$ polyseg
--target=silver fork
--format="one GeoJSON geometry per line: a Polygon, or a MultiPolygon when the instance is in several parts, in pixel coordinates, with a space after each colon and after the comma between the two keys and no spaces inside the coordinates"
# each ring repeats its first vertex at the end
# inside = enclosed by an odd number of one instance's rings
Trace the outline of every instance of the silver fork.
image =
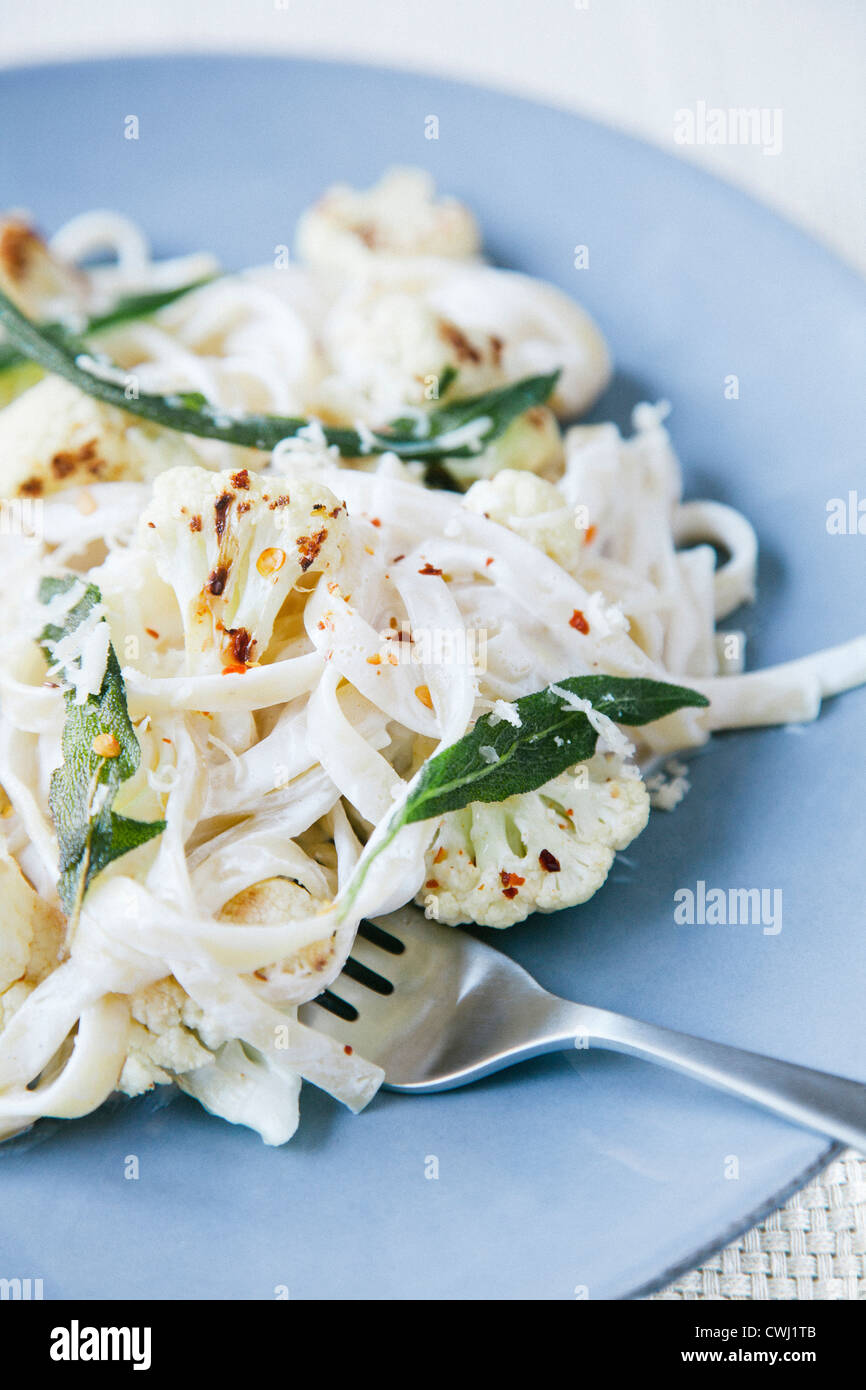
{"type": "Polygon", "coordinates": [[[302,1019],[384,1068],[387,1087],[414,1094],[458,1087],[539,1054],[586,1045],[611,1049],[654,1061],[760,1105],[796,1123],[866,1152],[866,1084],[671,1030],[599,1008],[564,1000],[544,990],[527,972],[508,957],[461,930],[429,922],[418,909],[410,907],[363,924],[343,971],[331,988],[301,1010],[302,1019]]]}

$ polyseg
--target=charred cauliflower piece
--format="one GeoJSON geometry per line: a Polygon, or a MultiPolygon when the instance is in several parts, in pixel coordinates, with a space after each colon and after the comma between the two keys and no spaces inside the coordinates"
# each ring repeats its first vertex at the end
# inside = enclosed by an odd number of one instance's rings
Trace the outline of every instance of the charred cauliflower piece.
{"type": "Polygon", "coordinates": [[[83,306],[85,282],[81,274],[54,255],[33,227],[22,217],[15,215],[0,216],[0,289],[29,317],[37,319],[59,318],[83,306]]]}
{"type": "MultiPolygon", "coordinates": [[[[315,896],[302,884],[290,879],[278,877],[258,882],[245,889],[225,904],[219,915],[220,919],[236,923],[247,922],[268,925],[279,925],[287,921],[306,918],[325,907],[326,900],[315,896]]],[[[279,1001],[282,994],[281,985],[284,980],[305,976],[313,978],[328,966],[332,959],[332,942],[326,937],[305,947],[294,955],[258,971],[258,979],[265,984],[264,996],[279,1001]]]]}
{"type": "Polygon", "coordinates": [[[304,576],[325,571],[337,560],[344,517],[342,506],[326,486],[310,479],[268,479],[245,469],[215,473],[202,468],[176,468],[162,474],[155,482],[152,499],[140,522],[141,543],[152,552],[160,577],[174,589],[183,619],[187,668],[193,674],[241,672],[264,657],[280,607],[304,576]]]}
{"type": "Polygon", "coordinates": [[[0,412],[0,496],[45,496],[76,485],[108,481],[146,481],[167,468],[194,461],[195,455],[180,435],[143,422],[114,407],[98,402],[59,377],[49,377],[30,388],[0,412]]]}
{"type": "Polygon", "coordinates": [[[298,221],[297,246],[299,258],[320,271],[345,274],[362,269],[384,256],[407,257],[428,256],[465,258],[477,255],[480,244],[479,230],[471,211],[454,198],[436,198],[433,180],[425,171],[409,168],[393,168],[371,190],[357,190],[343,184],[331,187],[298,221]]]}
{"type": "Polygon", "coordinates": [[[371,277],[344,292],[325,319],[323,341],[334,373],[322,383],[323,406],[348,418],[360,417],[375,424],[395,416],[407,405],[419,407],[435,405],[438,398],[438,382],[448,368],[458,369],[459,395],[472,395],[502,383],[497,340],[486,332],[466,333],[458,324],[438,313],[416,290],[410,273],[394,284],[371,277]]]}
{"type": "Polygon", "coordinates": [[[15,861],[0,843],[0,1030],[37,984],[56,968],[65,933],[65,919],[59,909],[40,898],[24,877],[15,861]]]}

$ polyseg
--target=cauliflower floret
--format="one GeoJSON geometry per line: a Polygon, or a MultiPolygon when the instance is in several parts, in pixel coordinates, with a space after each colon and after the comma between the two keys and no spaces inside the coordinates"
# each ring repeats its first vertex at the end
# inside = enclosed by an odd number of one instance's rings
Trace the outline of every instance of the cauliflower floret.
{"type": "MultiPolygon", "coordinates": [[[[278,877],[256,883],[236,895],[225,904],[219,915],[219,919],[237,923],[253,923],[267,925],[278,925],[295,919],[306,918],[322,909],[326,900],[313,896],[300,882],[278,877]]],[[[303,976],[313,977],[327,968],[332,959],[332,942],[326,937],[303,948],[294,955],[256,972],[256,978],[266,986],[262,991],[266,998],[278,1002],[282,996],[284,983],[293,983],[303,976]]]]}
{"type": "Polygon", "coordinates": [[[168,976],[150,985],[130,997],[130,1010],[133,1019],[155,1033],[161,1033],[181,1025],[198,1030],[202,1023],[203,1016],[201,1008],[193,1001],[179,983],[172,977],[168,976]]]}
{"type": "Polygon", "coordinates": [[[130,997],[131,1022],[128,1054],[118,1082],[118,1089],[131,1096],[140,1094],[159,1084],[170,1084],[180,1074],[213,1061],[213,1054],[197,1040],[191,1029],[200,1029],[203,1024],[203,1012],[172,977],[165,977],[130,997]]]}
{"type": "Polygon", "coordinates": [[[0,1034],[32,992],[35,987],[33,983],[25,981],[19,981],[0,993],[0,1034]]]}
{"type": "Polygon", "coordinates": [[[61,378],[51,376],[31,387],[0,412],[0,496],[44,496],[81,483],[124,480],[145,481],[167,468],[195,461],[194,453],[179,434],[136,420],[123,411],[96,401],[61,378]]]}
{"type": "Polygon", "coordinates": [[[500,803],[476,803],[442,817],[426,858],[426,882],[417,899],[430,918],[452,925],[469,922],[499,928],[510,926],[536,911],[550,912],[589,900],[606,879],[616,851],[623,849],[643,830],[649,816],[649,799],[642,780],[624,773],[623,762],[617,755],[602,753],[551,780],[535,791],[515,795],[500,803]]]}
{"type": "Polygon", "coordinates": [[[29,317],[37,319],[59,318],[83,306],[86,281],[83,276],[53,254],[39,235],[22,217],[13,214],[0,218],[0,289],[29,317]]]}
{"type": "Polygon", "coordinates": [[[323,409],[352,418],[353,413],[380,423],[404,403],[436,405],[434,387],[445,365],[457,370],[457,380],[449,395],[465,397],[530,376],[560,371],[551,404],[557,415],[570,416],[584,412],[608,383],[612,366],[602,334],[585,310],[555,287],[529,276],[478,264],[419,257],[418,261],[387,260],[356,279],[337,296],[324,324],[323,343],[335,373],[322,384],[323,409]]]}
{"type": "Polygon", "coordinates": [[[0,862],[0,936],[0,993],[6,991],[7,987],[23,977],[29,957],[33,931],[31,916],[25,894],[26,886],[11,858],[5,856],[0,862]]]}
{"type": "Polygon", "coordinates": [[[321,573],[337,562],[343,525],[342,506],[326,486],[309,478],[271,479],[243,470],[214,473],[202,468],[175,468],[156,479],[151,501],[140,521],[141,544],[152,552],[159,575],[176,593],[184,625],[187,669],[195,675],[218,671],[243,671],[264,658],[280,606],[305,575],[321,573]]]}
{"type": "Polygon", "coordinates": [[[40,898],[24,877],[15,861],[0,843],[0,994],[16,982],[24,981],[34,986],[56,967],[65,932],[64,918],[58,908],[40,898]]]}
{"type": "Polygon", "coordinates": [[[463,505],[472,511],[486,516],[506,527],[546,553],[566,570],[573,570],[579,560],[582,547],[582,533],[575,528],[573,512],[558,489],[551,483],[529,472],[504,469],[491,479],[474,482],[463,500],[463,505]]]}
{"type": "Polygon", "coordinates": [[[299,259],[324,272],[352,273],[384,256],[406,257],[431,255],[455,258],[473,257],[479,252],[480,240],[478,228],[471,211],[454,198],[436,198],[434,182],[427,172],[411,168],[395,168],[386,172],[378,183],[368,190],[360,191],[343,184],[331,187],[314,206],[303,213],[298,224],[296,243],[299,259]]]}
{"type": "Polygon", "coordinates": [[[161,1033],[155,1033],[137,1023],[131,1023],[129,1035],[129,1050],[118,1081],[118,1090],[130,1096],[135,1096],[151,1089],[156,1085],[169,1084],[182,1074],[207,1064],[213,1060],[213,1054],[200,1045],[192,1033],[181,1027],[170,1028],[161,1033]]]}
{"type": "Polygon", "coordinates": [[[397,416],[406,405],[434,407],[438,401],[438,382],[448,366],[458,370],[456,395],[471,395],[503,383],[498,339],[482,331],[465,332],[459,325],[437,312],[424,297],[423,284],[415,285],[408,275],[395,284],[367,279],[340,296],[324,322],[323,339],[334,374],[326,379],[320,388],[323,411],[378,424],[397,416]]]}
{"type": "Polygon", "coordinates": [[[611,361],[606,342],[590,314],[555,286],[528,275],[483,265],[439,263],[430,266],[427,298],[435,312],[457,324],[465,335],[489,334],[498,342],[498,362],[503,382],[560,369],[560,376],[550,404],[559,417],[578,415],[586,410],[611,380],[611,361]]]}
{"type": "Polygon", "coordinates": [[[40,898],[31,889],[31,917],[33,928],[30,952],[24,979],[35,985],[39,983],[57,968],[66,938],[66,919],[60,909],[40,898]]]}

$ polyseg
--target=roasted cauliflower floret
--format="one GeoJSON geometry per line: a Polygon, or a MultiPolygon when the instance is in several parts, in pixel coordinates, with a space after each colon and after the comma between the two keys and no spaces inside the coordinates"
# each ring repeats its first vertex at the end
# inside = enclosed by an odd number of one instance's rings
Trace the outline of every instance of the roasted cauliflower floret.
{"type": "Polygon", "coordinates": [[[160,1033],[180,1025],[198,1030],[204,1020],[202,1011],[173,977],[168,976],[131,995],[130,1000],[130,1011],[133,1019],[153,1032],[160,1033]]]}
{"type": "Polygon", "coordinates": [[[156,1033],[134,1022],[130,1026],[128,1054],[120,1074],[118,1090],[133,1097],[149,1090],[156,1085],[172,1083],[182,1074],[208,1064],[213,1060],[213,1054],[203,1047],[191,1032],[179,1026],[169,1028],[160,1033],[156,1033]]]}
{"type": "Polygon", "coordinates": [[[560,372],[550,405],[557,415],[570,416],[583,412],[609,382],[610,358],[600,331],[585,310],[557,288],[526,275],[477,264],[440,259],[386,261],[360,276],[338,294],[324,322],[323,342],[334,373],[322,384],[324,409],[347,415],[358,414],[379,423],[403,404],[436,405],[436,383],[447,366],[458,374],[448,396],[464,397],[533,375],[560,372]]]}
{"type": "Polygon", "coordinates": [[[306,478],[268,479],[244,469],[215,473],[202,468],[177,468],[157,478],[152,498],[140,522],[141,543],[152,552],[159,575],[175,591],[183,620],[187,666],[190,673],[240,672],[263,660],[280,607],[302,578],[319,574],[337,561],[344,518],[342,505],[325,485],[306,478]]]}
{"type": "Polygon", "coordinates": [[[325,320],[324,341],[333,372],[321,385],[323,408],[350,419],[359,417],[375,425],[398,415],[405,405],[435,407],[439,398],[439,383],[446,369],[457,369],[456,395],[471,395],[503,383],[497,339],[482,331],[467,333],[458,324],[440,314],[414,288],[409,276],[396,285],[366,280],[341,296],[325,320]]]}
{"type": "Polygon", "coordinates": [[[196,460],[191,449],[180,435],[136,419],[121,410],[97,401],[59,377],[49,377],[30,388],[0,412],[0,496],[44,496],[79,484],[119,480],[146,481],[165,469],[196,460]]]}
{"type": "MultiPolygon", "coordinates": [[[[254,884],[236,895],[224,905],[219,915],[220,919],[236,923],[254,923],[266,925],[278,925],[292,920],[307,918],[325,907],[326,899],[312,894],[304,885],[286,878],[271,878],[254,884]]],[[[258,971],[257,977],[264,985],[264,996],[279,1002],[283,992],[283,983],[306,976],[312,978],[326,969],[332,959],[332,942],[327,937],[308,945],[292,956],[258,971]]]]}
{"type": "Polygon", "coordinates": [[[363,268],[383,256],[407,257],[428,256],[463,258],[477,255],[480,243],[478,227],[470,210],[453,198],[436,198],[433,178],[417,168],[395,168],[388,171],[370,190],[356,190],[345,184],[332,186],[299,220],[296,242],[299,259],[324,272],[349,273],[363,268]]]}
{"type": "Polygon", "coordinates": [[[532,473],[505,468],[490,479],[475,482],[465,496],[463,505],[470,510],[484,515],[506,527],[547,554],[566,570],[573,570],[578,562],[582,547],[582,533],[575,528],[573,512],[556,486],[532,473]]]}
{"type": "Polygon", "coordinates": [[[531,792],[517,794],[500,803],[476,803],[442,817],[426,858],[426,882],[417,899],[429,917],[450,925],[470,922],[500,928],[511,926],[537,911],[551,912],[587,901],[604,884],[616,851],[623,849],[643,830],[649,815],[649,799],[642,780],[625,772],[619,756],[603,752],[531,792]]]}
{"type": "Polygon", "coordinates": [[[165,977],[130,997],[131,1024],[129,1038],[129,1051],[118,1082],[118,1089],[131,1096],[141,1094],[154,1086],[173,1082],[179,1074],[207,1064],[213,1060],[213,1054],[203,1046],[193,1032],[203,1026],[203,1014],[173,977],[165,977]]]}
{"type": "Polygon", "coordinates": [[[10,857],[4,857],[0,862],[0,889],[2,893],[2,905],[0,909],[0,994],[24,976],[29,956],[33,932],[30,907],[25,891],[27,887],[10,857]]]}
{"type": "Polygon", "coordinates": [[[85,296],[85,281],[83,276],[52,253],[42,238],[24,218],[16,215],[0,217],[0,288],[29,317],[37,319],[59,318],[82,307],[85,296]]]}
{"type": "Polygon", "coordinates": [[[483,265],[439,263],[428,268],[427,300],[436,313],[457,325],[470,339],[481,333],[492,336],[498,343],[498,365],[503,383],[559,369],[560,375],[550,404],[559,417],[581,415],[592,403],[610,381],[611,361],[604,337],[589,313],[555,286],[525,274],[483,265]]]}
{"type": "Polygon", "coordinates": [[[24,877],[15,861],[0,843],[0,996],[11,986],[22,982],[32,987],[56,968],[65,933],[63,914],[50,903],[40,898],[24,877]]]}

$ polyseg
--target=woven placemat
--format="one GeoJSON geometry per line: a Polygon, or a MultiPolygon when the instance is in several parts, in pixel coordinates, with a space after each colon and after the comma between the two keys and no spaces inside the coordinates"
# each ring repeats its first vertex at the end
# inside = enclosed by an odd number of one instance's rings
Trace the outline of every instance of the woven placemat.
{"type": "Polygon", "coordinates": [[[848,1149],[782,1207],[705,1263],[651,1297],[660,1300],[866,1300],[866,1160],[848,1149]]]}

